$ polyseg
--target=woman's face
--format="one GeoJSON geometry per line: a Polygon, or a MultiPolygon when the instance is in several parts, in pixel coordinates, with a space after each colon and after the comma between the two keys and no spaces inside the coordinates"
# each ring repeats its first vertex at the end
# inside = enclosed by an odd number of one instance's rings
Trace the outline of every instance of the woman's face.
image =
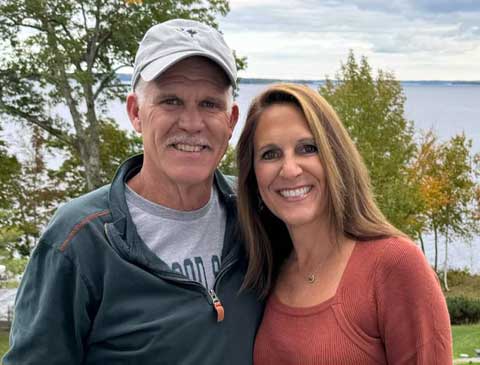
{"type": "Polygon", "coordinates": [[[294,105],[288,104],[274,104],[266,109],[260,117],[258,123],[254,137],[254,168],[261,197],[265,205],[280,219],[290,227],[299,226],[314,222],[324,217],[326,204],[326,186],[324,170],[320,161],[316,144],[314,138],[300,109],[294,105]]]}

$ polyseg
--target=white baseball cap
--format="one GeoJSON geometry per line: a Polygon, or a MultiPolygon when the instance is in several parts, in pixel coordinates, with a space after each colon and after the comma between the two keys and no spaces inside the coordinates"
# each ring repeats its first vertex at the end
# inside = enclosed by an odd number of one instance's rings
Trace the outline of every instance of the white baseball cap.
{"type": "Polygon", "coordinates": [[[232,51],[225,42],[221,34],[215,29],[197,21],[182,19],[174,19],[151,27],[146,33],[141,41],[136,55],[133,73],[131,83],[132,90],[135,88],[140,76],[146,81],[152,81],[174,64],[186,58],[194,56],[201,56],[206,57],[213,61],[221,67],[229,78],[232,86],[236,87],[236,80],[237,76],[236,63],[232,51]]]}

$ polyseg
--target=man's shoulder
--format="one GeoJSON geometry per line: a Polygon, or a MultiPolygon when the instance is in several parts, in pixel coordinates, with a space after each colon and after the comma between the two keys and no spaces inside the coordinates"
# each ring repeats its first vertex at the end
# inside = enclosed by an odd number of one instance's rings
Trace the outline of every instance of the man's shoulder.
{"type": "Polygon", "coordinates": [[[226,181],[232,190],[235,191],[237,190],[237,183],[238,179],[236,176],[230,175],[223,175],[226,181]]]}
{"type": "Polygon", "coordinates": [[[217,186],[224,195],[236,195],[237,189],[238,178],[236,176],[223,174],[220,170],[217,169],[215,173],[216,182],[217,186]]]}
{"type": "Polygon", "coordinates": [[[61,250],[66,242],[70,241],[85,225],[97,222],[99,218],[108,216],[110,215],[109,198],[108,200],[110,184],[102,187],[73,199],[59,206],[42,236],[43,240],[48,241],[50,245],[55,246],[61,250]]]}

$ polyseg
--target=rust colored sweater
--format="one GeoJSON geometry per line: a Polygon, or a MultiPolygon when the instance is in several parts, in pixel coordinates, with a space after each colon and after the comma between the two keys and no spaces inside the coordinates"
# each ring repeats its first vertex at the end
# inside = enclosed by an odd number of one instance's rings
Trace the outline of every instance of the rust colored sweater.
{"type": "Polygon", "coordinates": [[[272,294],[268,300],[263,320],[256,337],[254,356],[254,365],[290,365],[294,364],[309,365],[323,364],[327,365],[402,364],[452,365],[452,339],[446,303],[435,275],[418,247],[406,239],[390,238],[382,240],[356,243],[335,295],[327,301],[308,308],[290,307],[282,303],[272,294]]]}

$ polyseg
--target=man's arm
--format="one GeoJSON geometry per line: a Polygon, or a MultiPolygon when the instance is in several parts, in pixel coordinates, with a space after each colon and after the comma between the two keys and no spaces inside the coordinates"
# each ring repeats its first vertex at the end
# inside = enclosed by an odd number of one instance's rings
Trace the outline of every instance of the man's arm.
{"type": "Polygon", "coordinates": [[[33,253],[22,280],[15,303],[15,314],[10,335],[10,348],[3,360],[3,365],[56,364],[81,364],[84,356],[84,339],[90,327],[91,321],[88,312],[88,291],[84,281],[72,261],[59,250],[41,241],[33,253]]]}

